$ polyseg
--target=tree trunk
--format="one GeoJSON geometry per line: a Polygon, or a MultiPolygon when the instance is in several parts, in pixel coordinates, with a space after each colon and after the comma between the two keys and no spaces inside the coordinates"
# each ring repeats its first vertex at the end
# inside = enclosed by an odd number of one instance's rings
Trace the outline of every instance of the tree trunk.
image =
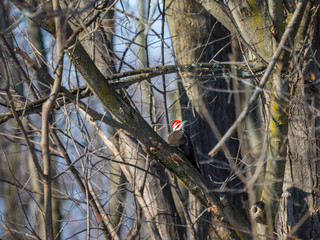
{"type": "Polygon", "coordinates": [[[294,236],[301,239],[320,239],[320,224],[318,211],[320,206],[318,194],[314,189],[318,187],[320,166],[318,160],[319,156],[316,129],[319,124],[314,114],[310,111],[310,107],[319,106],[320,103],[318,97],[314,98],[315,89],[319,93],[319,87],[313,87],[304,89],[305,85],[298,81],[293,93],[294,98],[291,103],[290,112],[291,121],[289,127],[289,145],[284,182],[283,192],[279,208],[279,226],[280,234],[284,237],[294,236]]]}
{"type": "MultiPolygon", "coordinates": [[[[183,84],[184,88],[179,87],[181,96],[180,101],[182,112],[183,120],[188,120],[188,125],[187,130],[192,138],[197,154],[197,159],[205,177],[217,183],[217,188],[226,180],[227,186],[232,188],[232,183],[227,179],[230,173],[230,169],[228,169],[228,163],[223,153],[219,153],[214,159],[207,157],[208,152],[217,142],[217,138],[209,126],[208,122],[208,118],[213,119],[222,134],[226,131],[235,119],[235,112],[233,98],[231,93],[223,93],[210,89],[218,89],[231,90],[231,83],[222,77],[214,76],[209,76],[205,78],[200,78],[196,73],[180,73],[181,80],[178,84],[183,84]]],[[[227,31],[205,10],[199,5],[193,1],[189,0],[175,0],[172,4],[168,4],[167,17],[173,45],[176,60],[178,64],[182,64],[202,62],[219,61],[227,61],[227,55],[230,48],[226,47],[228,44],[227,31]]],[[[200,203],[190,196],[191,214],[193,217],[193,221],[197,220],[195,227],[199,239],[204,239],[208,234],[209,229],[214,229],[215,227],[207,222],[211,217],[207,214],[203,215],[200,220],[197,219],[199,215],[204,210],[200,203]]],[[[229,141],[228,146],[231,153],[235,154],[239,144],[235,141],[229,141]]],[[[238,200],[234,202],[241,203],[238,200]]]]}
{"type": "Polygon", "coordinates": [[[320,34],[319,26],[320,14],[317,10],[315,19],[312,25],[314,29],[313,37],[310,33],[312,40],[312,45],[306,51],[305,57],[299,65],[303,66],[301,74],[295,74],[291,89],[291,104],[289,113],[290,117],[288,139],[288,152],[282,198],[280,199],[279,214],[279,232],[282,237],[287,237],[303,239],[320,239],[320,229],[319,212],[320,206],[318,190],[319,188],[319,171],[320,167],[318,159],[319,157],[319,129],[320,123],[318,118],[320,102],[319,94],[320,90],[319,84],[315,80],[320,78],[319,68],[315,60],[319,61],[319,44],[320,34]],[[313,54],[315,50],[317,54],[313,54]]]}

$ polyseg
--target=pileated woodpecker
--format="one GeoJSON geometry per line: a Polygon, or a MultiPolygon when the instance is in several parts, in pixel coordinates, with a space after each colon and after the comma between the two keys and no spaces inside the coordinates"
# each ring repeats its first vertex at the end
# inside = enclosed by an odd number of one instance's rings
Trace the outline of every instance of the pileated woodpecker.
{"type": "Polygon", "coordinates": [[[184,131],[183,130],[184,125],[186,121],[175,120],[172,124],[173,132],[169,134],[168,139],[168,144],[172,146],[177,147],[188,159],[193,165],[195,167],[200,171],[200,168],[198,163],[196,160],[194,148],[191,140],[188,134],[184,131]]]}

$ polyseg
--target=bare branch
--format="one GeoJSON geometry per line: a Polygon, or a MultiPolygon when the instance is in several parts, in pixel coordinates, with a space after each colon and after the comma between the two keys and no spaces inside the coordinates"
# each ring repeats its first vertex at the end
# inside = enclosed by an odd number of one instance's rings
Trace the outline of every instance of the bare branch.
{"type": "MultiPolygon", "coordinates": [[[[43,171],[44,175],[43,179],[44,193],[44,209],[45,229],[46,239],[53,240],[54,238],[52,219],[52,200],[51,196],[52,178],[51,173],[52,169],[51,162],[51,158],[49,150],[49,133],[50,115],[57,97],[59,93],[62,79],[63,69],[63,52],[64,40],[65,36],[63,30],[64,22],[61,16],[59,15],[55,17],[56,35],[56,64],[55,78],[51,92],[49,97],[42,107],[41,130],[41,144],[43,163],[43,171]]],[[[53,0],[53,10],[59,12],[60,8],[58,0],[53,0]]]]}

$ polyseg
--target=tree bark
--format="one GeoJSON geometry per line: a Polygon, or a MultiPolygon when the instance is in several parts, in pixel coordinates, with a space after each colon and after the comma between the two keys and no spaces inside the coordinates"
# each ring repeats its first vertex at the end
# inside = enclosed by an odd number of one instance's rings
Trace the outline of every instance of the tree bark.
{"type": "MultiPolygon", "coordinates": [[[[311,15],[305,17],[309,22],[312,15],[314,16],[310,24],[302,25],[301,29],[305,28],[314,29],[313,33],[309,34],[311,45],[305,50],[303,61],[298,65],[303,66],[301,71],[294,75],[292,80],[291,95],[291,102],[289,115],[288,152],[284,179],[283,192],[279,207],[279,230],[280,234],[283,238],[292,236],[302,239],[318,239],[320,236],[320,228],[319,213],[320,205],[318,192],[319,186],[319,171],[320,167],[318,159],[319,157],[319,129],[320,123],[318,118],[320,102],[319,94],[320,90],[319,84],[314,81],[319,78],[320,75],[318,66],[315,61],[319,61],[319,42],[320,36],[319,23],[320,17],[319,10],[314,13],[309,10],[313,7],[308,5],[305,14],[311,15]],[[313,54],[315,50],[318,54],[313,54]]],[[[296,48],[301,49],[299,44],[303,41],[298,41],[296,48]]],[[[296,36],[301,39],[301,35],[296,36]]],[[[298,31],[302,33],[307,31],[298,31]]]]}

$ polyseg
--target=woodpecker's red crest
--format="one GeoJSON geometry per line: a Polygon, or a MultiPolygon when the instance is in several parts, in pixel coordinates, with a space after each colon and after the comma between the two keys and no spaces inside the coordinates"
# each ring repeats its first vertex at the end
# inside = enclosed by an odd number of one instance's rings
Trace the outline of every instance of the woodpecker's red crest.
{"type": "Polygon", "coordinates": [[[175,131],[182,130],[184,125],[186,122],[187,121],[175,120],[172,124],[173,131],[175,131]]]}

